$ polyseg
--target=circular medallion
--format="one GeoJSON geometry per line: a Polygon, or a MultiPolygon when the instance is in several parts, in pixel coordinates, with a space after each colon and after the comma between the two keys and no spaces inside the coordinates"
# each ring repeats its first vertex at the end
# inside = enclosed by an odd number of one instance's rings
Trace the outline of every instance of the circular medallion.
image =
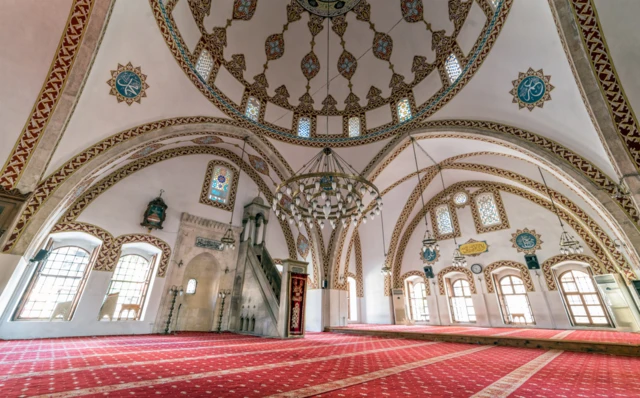
{"type": "Polygon", "coordinates": [[[455,203],[458,207],[459,206],[465,205],[468,201],[468,196],[466,192],[460,191],[462,192],[457,192],[453,197],[454,205],[455,203]]]}
{"type": "Polygon", "coordinates": [[[135,73],[131,71],[126,70],[119,73],[116,77],[115,85],[117,90],[119,94],[126,98],[134,98],[139,95],[142,89],[142,81],[140,77],[135,73]]]}
{"type": "Polygon", "coordinates": [[[110,94],[117,97],[118,102],[126,102],[129,106],[134,102],[140,103],[142,97],[146,97],[146,89],[150,87],[146,83],[146,75],[142,74],[140,67],[134,67],[130,62],[125,66],[119,64],[117,69],[111,71],[111,79],[107,82],[111,87],[110,94]]]}
{"type": "Polygon", "coordinates": [[[429,249],[421,253],[422,254],[423,262],[428,263],[433,263],[437,261],[439,257],[439,252],[434,250],[429,249]]]}
{"type": "Polygon", "coordinates": [[[476,264],[478,263],[474,264],[473,264],[470,269],[474,274],[478,274],[482,273],[483,268],[481,264],[476,264]]]}
{"type": "Polygon", "coordinates": [[[333,17],[345,14],[356,6],[361,0],[297,0],[298,3],[310,13],[323,17],[333,17]]]}
{"type": "Polygon", "coordinates": [[[537,245],[537,238],[533,234],[526,232],[518,235],[517,234],[516,241],[516,245],[520,248],[525,250],[529,250],[535,248],[537,245]]]}
{"type": "Polygon", "coordinates": [[[220,183],[224,183],[226,180],[226,178],[224,176],[220,175],[219,177],[218,175],[218,180],[220,183]]]}
{"type": "Polygon", "coordinates": [[[532,75],[533,76],[528,76],[523,79],[518,86],[518,98],[523,102],[529,104],[533,104],[542,99],[546,91],[545,83],[540,77],[532,75]]]}

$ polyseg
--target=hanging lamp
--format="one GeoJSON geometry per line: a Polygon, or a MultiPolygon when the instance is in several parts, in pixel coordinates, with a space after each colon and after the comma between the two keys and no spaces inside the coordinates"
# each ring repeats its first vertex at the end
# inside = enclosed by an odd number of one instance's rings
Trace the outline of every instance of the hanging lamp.
{"type": "Polygon", "coordinates": [[[392,269],[387,264],[387,255],[384,230],[383,214],[381,212],[380,217],[381,221],[382,237],[383,248],[384,260],[383,266],[381,269],[381,274],[386,277],[386,276],[390,276],[392,273],[392,269]]]}
{"type": "Polygon", "coordinates": [[[560,253],[564,255],[570,254],[574,254],[583,253],[584,249],[580,242],[576,239],[570,234],[566,231],[563,223],[548,186],[545,178],[540,167],[538,167],[539,172],[541,176],[546,189],[547,194],[550,200],[561,227],[562,231],[559,244],[560,248],[560,253]]]}
{"type": "MultiPolygon", "coordinates": [[[[428,251],[439,252],[439,245],[436,239],[433,235],[428,223],[427,215],[426,211],[424,216],[425,226],[425,233],[422,242],[422,251],[421,256],[424,261],[424,253],[428,251]]],[[[415,146],[416,146],[415,138],[411,137],[412,146],[414,157],[415,164],[416,168],[416,174],[418,178],[418,187],[421,187],[421,180],[417,158],[416,150],[415,146]]],[[[422,208],[425,208],[424,194],[424,190],[421,190],[421,198],[422,208]]]]}
{"type": "MultiPolygon", "coordinates": [[[[325,227],[325,222],[336,228],[340,223],[345,228],[350,221],[355,225],[360,217],[366,225],[366,216],[372,220],[380,214],[383,203],[379,190],[374,184],[365,178],[331,148],[326,147],[313,157],[292,176],[277,186],[272,204],[272,208],[277,216],[291,224],[297,223],[300,228],[305,223],[312,227],[317,220],[321,229],[325,227]],[[373,210],[369,214],[365,214],[367,195],[375,201],[373,210]]],[[[330,18],[327,18],[327,32],[326,93],[328,98],[330,91],[329,65],[330,57],[330,18]]],[[[327,110],[326,121],[326,133],[329,137],[329,113],[327,110]]]]}
{"type": "MultiPolygon", "coordinates": [[[[222,246],[222,250],[230,249],[231,250],[235,250],[236,246],[235,244],[236,242],[232,228],[233,217],[234,213],[234,209],[232,206],[231,217],[229,222],[229,226],[221,240],[222,246]]],[[[243,160],[245,151],[246,143],[248,139],[248,136],[243,138],[242,154],[241,155],[240,164],[243,160]]],[[[239,179],[239,174],[238,177],[239,179]]]]}

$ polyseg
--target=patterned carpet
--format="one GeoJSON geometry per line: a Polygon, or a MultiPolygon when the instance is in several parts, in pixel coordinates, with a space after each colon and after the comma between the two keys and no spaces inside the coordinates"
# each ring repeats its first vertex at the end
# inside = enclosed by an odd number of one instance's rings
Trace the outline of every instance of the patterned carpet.
{"type": "Polygon", "coordinates": [[[560,330],[538,329],[510,328],[490,328],[459,326],[395,325],[357,324],[350,324],[347,328],[351,329],[426,333],[445,334],[458,334],[484,336],[506,336],[526,338],[557,339],[569,341],[607,342],[612,343],[634,345],[640,345],[640,333],[592,330],[560,330]]]}
{"type": "MultiPolygon", "coordinates": [[[[58,397],[88,396],[137,397],[165,396],[174,397],[305,397],[309,396],[336,397],[470,397],[640,397],[640,358],[633,358],[528,349],[471,345],[314,332],[299,340],[276,340],[230,334],[184,333],[177,336],[129,336],[13,341],[0,341],[0,389],[4,398],[37,396],[58,397]]],[[[447,332],[460,332],[459,328],[451,327],[447,332]]],[[[489,330],[475,329],[483,333],[489,330]]]]}

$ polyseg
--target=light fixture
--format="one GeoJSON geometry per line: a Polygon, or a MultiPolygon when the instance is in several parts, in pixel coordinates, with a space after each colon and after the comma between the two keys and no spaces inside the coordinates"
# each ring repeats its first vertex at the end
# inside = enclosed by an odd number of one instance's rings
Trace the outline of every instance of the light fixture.
{"type": "Polygon", "coordinates": [[[571,254],[575,254],[582,253],[584,249],[580,242],[565,230],[564,225],[560,217],[559,213],[549,189],[544,176],[540,167],[538,167],[539,171],[555,213],[557,217],[561,227],[562,231],[559,244],[560,248],[560,253],[564,255],[571,254]]]}
{"type": "Polygon", "coordinates": [[[465,257],[460,251],[456,240],[454,236],[454,243],[455,247],[452,258],[452,266],[457,267],[465,267],[467,266],[467,262],[465,257]]]}
{"type": "Polygon", "coordinates": [[[384,260],[383,266],[381,269],[381,274],[385,277],[390,276],[392,273],[392,269],[387,264],[387,255],[384,230],[384,225],[382,213],[381,213],[380,217],[381,221],[382,237],[383,248],[384,260]]]}
{"type": "MultiPolygon", "coordinates": [[[[382,206],[382,200],[378,188],[372,183],[366,179],[332,149],[326,146],[297,171],[294,175],[277,186],[272,205],[274,211],[278,211],[292,224],[296,218],[299,226],[301,217],[309,218],[320,222],[320,228],[324,228],[324,220],[328,222],[334,230],[341,222],[345,226],[353,216],[359,216],[366,224],[365,202],[366,196],[375,201],[373,211],[369,215],[372,220],[379,213],[382,206]]],[[[329,62],[330,48],[329,44],[330,18],[327,18],[327,66],[326,93],[328,98],[330,93],[329,62]]],[[[329,112],[326,114],[326,134],[329,135],[329,112]]]]}
{"type": "MultiPolygon", "coordinates": [[[[234,234],[232,229],[232,225],[234,212],[234,207],[232,207],[231,215],[228,228],[223,236],[221,240],[222,246],[221,244],[222,250],[230,249],[231,250],[235,250],[236,247],[235,242],[234,234]]],[[[248,141],[248,136],[243,138],[242,154],[241,155],[240,162],[244,161],[243,160],[247,139],[248,141]]]]}
{"type": "MultiPolygon", "coordinates": [[[[435,252],[439,251],[439,246],[437,240],[433,235],[431,230],[428,224],[427,213],[425,212],[424,218],[426,230],[422,242],[422,249],[421,258],[423,258],[424,252],[431,251],[435,252]]],[[[418,187],[421,187],[421,180],[417,158],[416,149],[416,141],[414,137],[411,137],[412,146],[414,157],[415,164],[416,168],[416,174],[418,178],[418,187]]],[[[422,208],[425,209],[424,194],[424,190],[421,190],[421,198],[422,208]]],[[[431,157],[425,152],[430,159],[435,163],[431,157]]]]}

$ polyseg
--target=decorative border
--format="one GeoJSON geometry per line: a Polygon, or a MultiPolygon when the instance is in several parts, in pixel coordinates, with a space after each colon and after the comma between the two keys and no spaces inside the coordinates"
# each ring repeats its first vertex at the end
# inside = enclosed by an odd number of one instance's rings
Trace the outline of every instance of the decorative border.
{"type": "Polygon", "coordinates": [[[611,272],[606,269],[604,265],[597,260],[589,256],[581,254],[571,254],[567,255],[557,255],[544,261],[541,267],[549,291],[558,291],[556,281],[553,275],[552,268],[559,263],[571,261],[586,263],[590,266],[594,274],[601,275],[611,272]]]}
{"type": "Polygon", "coordinates": [[[260,131],[269,137],[290,143],[318,147],[329,145],[333,147],[341,147],[366,144],[390,137],[399,133],[413,130],[419,122],[433,114],[452,99],[470,80],[482,64],[496,40],[505,22],[514,0],[501,0],[492,16],[488,18],[485,28],[471,51],[470,56],[465,58],[465,64],[461,75],[453,84],[442,88],[432,96],[432,100],[417,108],[414,116],[408,121],[396,125],[392,123],[372,129],[358,137],[349,137],[343,134],[330,137],[319,136],[307,138],[299,138],[294,130],[285,131],[281,128],[272,124],[256,122],[245,117],[243,111],[227,97],[222,93],[214,89],[198,76],[194,69],[191,55],[185,48],[184,42],[175,28],[173,18],[166,8],[161,0],[149,0],[156,21],[163,37],[174,57],[187,76],[204,95],[223,112],[246,128],[260,131]]]}
{"type": "Polygon", "coordinates": [[[461,267],[448,266],[439,271],[437,275],[437,279],[439,290],[439,294],[444,296],[445,294],[444,279],[445,275],[454,272],[460,273],[464,274],[466,279],[470,286],[471,294],[477,294],[475,282],[473,275],[469,269],[461,267]]]}
{"type": "Polygon", "coordinates": [[[416,276],[421,277],[425,285],[425,288],[427,296],[431,296],[431,290],[429,281],[426,277],[424,272],[415,270],[413,271],[409,271],[401,275],[401,279],[404,283],[408,277],[416,276]]]}
{"type": "Polygon", "coordinates": [[[51,230],[50,234],[65,232],[82,232],[94,236],[102,241],[93,270],[98,271],[113,272],[117,264],[120,257],[121,249],[124,244],[139,242],[147,243],[161,250],[162,254],[156,277],[165,277],[171,256],[171,248],[166,242],[154,236],[145,234],[130,234],[124,235],[114,238],[110,233],[96,225],[74,221],[66,223],[58,224],[51,230]]]}
{"type": "Polygon", "coordinates": [[[474,191],[470,198],[471,211],[476,231],[479,234],[501,230],[510,228],[509,222],[507,216],[501,197],[499,190],[487,188],[474,191]],[[488,226],[486,226],[482,223],[476,201],[477,196],[490,192],[493,195],[494,201],[498,210],[501,221],[501,223],[488,226]]]}
{"type": "Polygon", "coordinates": [[[628,102],[626,95],[617,75],[612,58],[609,52],[605,37],[602,31],[596,9],[592,0],[569,0],[584,49],[589,59],[594,74],[602,92],[604,98],[607,102],[611,119],[630,156],[633,160],[636,168],[640,170],[640,133],[636,116],[628,102]]]}
{"type": "Polygon", "coordinates": [[[492,276],[492,272],[501,267],[506,267],[518,270],[525,285],[527,292],[534,292],[535,290],[533,282],[529,271],[527,267],[520,263],[513,261],[506,260],[504,261],[499,261],[492,263],[485,267],[483,271],[484,275],[485,282],[487,286],[487,293],[494,293],[495,290],[492,276]]]}
{"type": "Polygon", "coordinates": [[[363,269],[362,256],[361,242],[360,237],[358,231],[355,231],[353,236],[355,253],[356,265],[356,277],[357,297],[364,297],[363,269]]]}
{"type": "Polygon", "coordinates": [[[0,186],[9,190],[14,188],[23,173],[55,110],[66,84],[80,47],[94,4],[94,0],[74,0],[63,35],[56,51],[56,55],[52,62],[45,82],[33,107],[30,115],[12,152],[4,165],[0,174],[0,186]]]}
{"type": "Polygon", "coordinates": [[[239,171],[234,166],[227,162],[215,159],[208,163],[205,175],[199,200],[200,203],[231,212],[234,208],[239,178],[239,171]],[[226,203],[222,203],[209,199],[209,192],[211,188],[211,182],[214,170],[217,165],[225,167],[233,173],[229,195],[226,203]]]}

